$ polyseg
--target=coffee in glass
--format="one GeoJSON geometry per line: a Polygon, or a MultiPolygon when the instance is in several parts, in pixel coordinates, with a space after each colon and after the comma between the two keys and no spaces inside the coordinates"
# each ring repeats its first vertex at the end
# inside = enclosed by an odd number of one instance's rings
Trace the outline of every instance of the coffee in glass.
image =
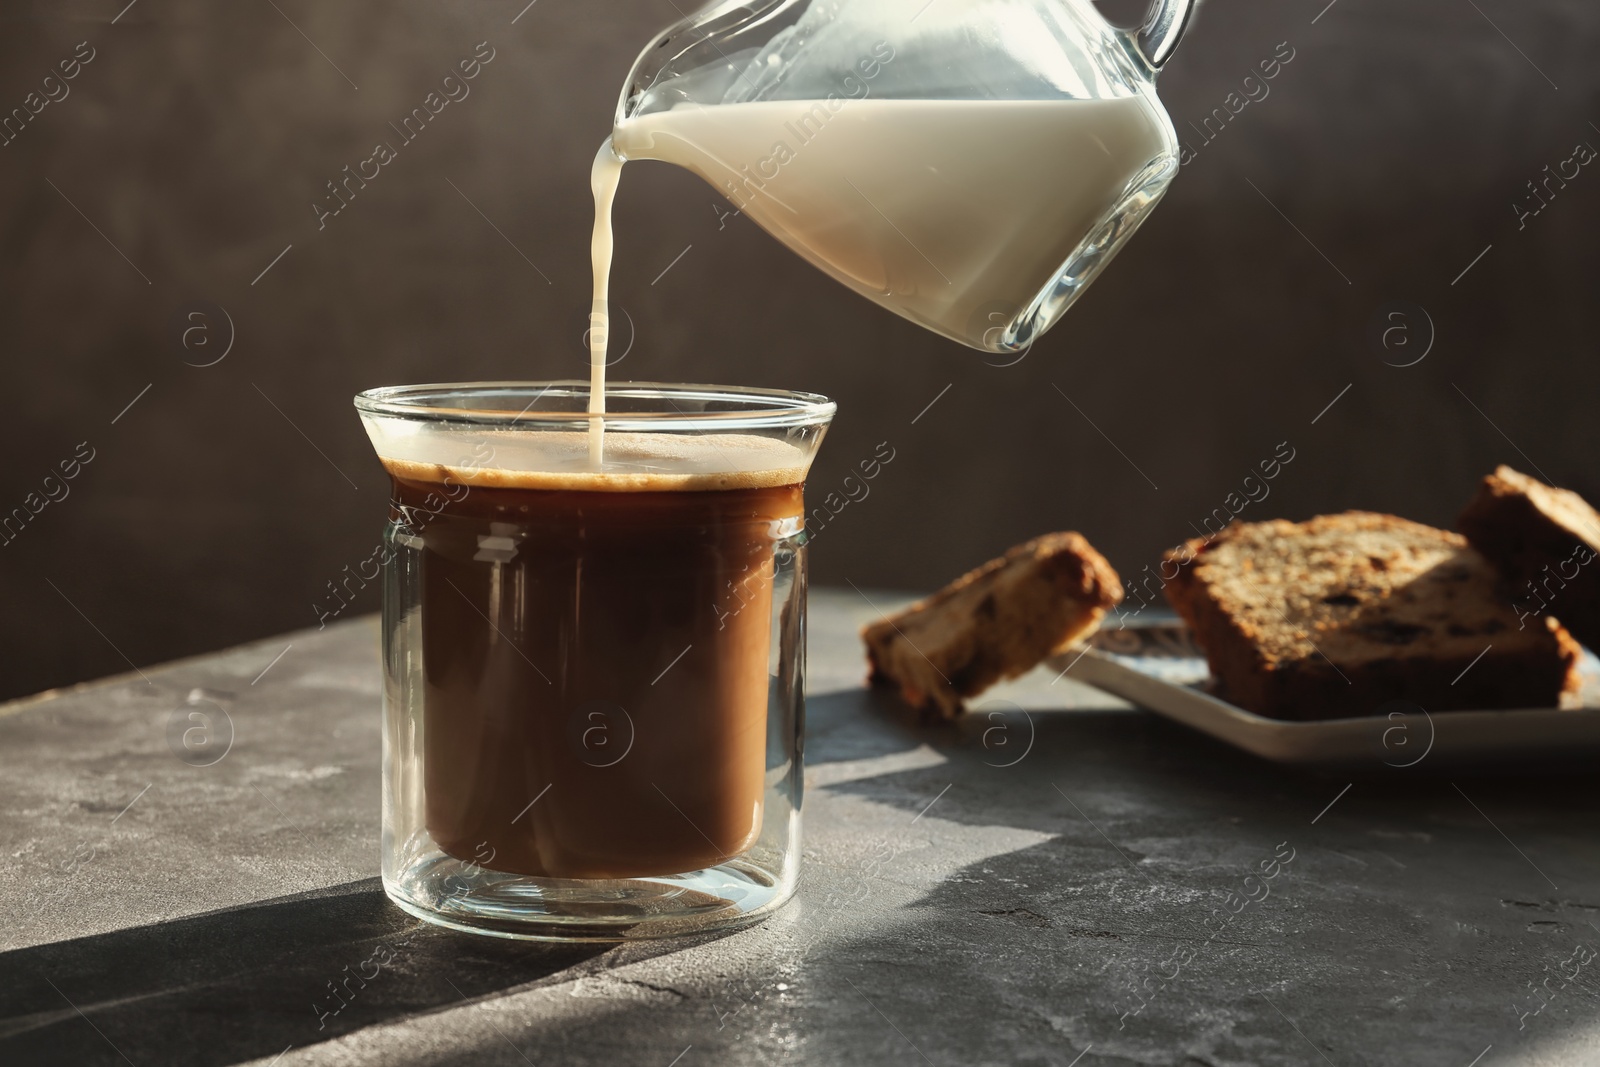
{"type": "Polygon", "coordinates": [[[433,921],[516,936],[594,938],[650,936],[758,918],[792,893],[798,852],[804,593],[803,480],[834,407],[822,397],[691,386],[621,386],[608,391],[604,463],[590,461],[586,385],[578,382],[376,389],[357,398],[364,422],[393,483],[385,627],[387,674],[384,884],[400,905],[433,921]]]}

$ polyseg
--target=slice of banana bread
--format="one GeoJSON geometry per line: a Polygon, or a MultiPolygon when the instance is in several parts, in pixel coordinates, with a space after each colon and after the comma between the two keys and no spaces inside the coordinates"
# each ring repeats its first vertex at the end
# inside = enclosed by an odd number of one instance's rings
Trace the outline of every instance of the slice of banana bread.
{"type": "Polygon", "coordinates": [[[1106,610],[1122,599],[1121,581],[1108,562],[1077,532],[1061,532],[1038,537],[977,568],[931,596],[863,628],[873,682],[896,684],[907,703],[954,719],[963,709],[963,698],[975,696],[997,682],[1021,674],[1094,632],[1106,610]]]}
{"type": "Polygon", "coordinates": [[[1521,629],[1553,615],[1590,649],[1600,649],[1600,565],[1593,565],[1600,548],[1600,515],[1576,492],[1555,488],[1503,465],[1482,480],[1477,494],[1456,522],[1471,544],[1497,567],[1506,579],[1521,629]]]}
{"type": "Polygon", "coordinates": [[[1208,542],[1199,538],[1169,552],[1164,560],[1177,571],[1164,590],[1203,648],[1221,697],[1255,713],[1283,719],[1308,720],[1368,716],[1392,700],[1410,700],[1427,710],[1555,707],[1564,691],[1576,691],[1577,644],[1555,623],[1521,628],[1490,564],[1459,535],[1387,515],[1348,511],[1295,524],[1284,520],[1231,525],[1208,542]]]}

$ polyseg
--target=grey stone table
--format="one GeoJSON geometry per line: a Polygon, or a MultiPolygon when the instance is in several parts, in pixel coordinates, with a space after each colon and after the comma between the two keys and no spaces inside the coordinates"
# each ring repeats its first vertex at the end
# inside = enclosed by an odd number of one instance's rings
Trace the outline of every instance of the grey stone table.
{"type": "Polygon", "coordinates": [[[1332,776],[1273,767],[1043,670],[1000,690],[961,726],[919,727],[891,697],[865,692],[855,627],[875,610],[852,592],[813,595],[804,884],[796,902],[760,927],[694,941],[567,947],[469,937],[423,925],[387,904],[377,880],[379,677],[376,621],[364,618],[0,706],[1,1064],[619,1064],[690,1067],[708,1064],[1332,1064],[1518,1065],[1600,1063],[1600,848],[1593,774],[1440,775],[1419,767],[1332,776]],[[214,722],[214,764],[182,762],[170,738],[196,709],[214,722]],[[389,962],[333,1016],[329,988],[378,953],[389,962]]]}

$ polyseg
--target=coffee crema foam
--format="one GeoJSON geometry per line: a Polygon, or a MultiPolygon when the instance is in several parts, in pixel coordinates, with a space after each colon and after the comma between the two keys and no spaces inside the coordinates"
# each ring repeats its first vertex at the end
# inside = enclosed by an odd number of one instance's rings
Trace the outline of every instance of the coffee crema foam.
{"type": "Polygon", "coordinates": [[[679,434],[606,431],[603,468],[591,468],[590,437],[585,431],[512,432],[503,435],[491,433],[473,435],[472,444],[492,448],[487,465],[465,465],[463,457],[472,448],[453,436],[389,441],[378,457],[392,476],[403,481],[500,488],[621,492],[736,490],[798,485],[804,481],[810,462],[809,451],[785,441],[749,434],[679,434]],[[454,462],[441,460],[448,453],[454,462]]]}

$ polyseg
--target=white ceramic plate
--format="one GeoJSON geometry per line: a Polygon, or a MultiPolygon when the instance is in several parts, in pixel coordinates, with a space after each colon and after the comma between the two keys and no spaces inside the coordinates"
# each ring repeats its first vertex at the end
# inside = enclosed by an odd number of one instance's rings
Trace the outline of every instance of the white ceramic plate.
{"type": "Polygon", "coordinates": [[[1181,622],[1172,616],[1157,616],[1145,622],[1097,633],[1086,650],[1074,650],[1054,659],[1055,670],[1070,668],[1071,677],[1269,760],[1295,764],[1379,764],[1395,767],[1493,762],[1552,756],[1571,757],[1600,752],[1600,662],[1586,651],[1583,663],[1582,708],[1427,712],[1415,704],[1398,702],[1364,718],[1294,722],[1271,719],[1240,709],[1212,695],[1206,661],[1181,622]]]}

